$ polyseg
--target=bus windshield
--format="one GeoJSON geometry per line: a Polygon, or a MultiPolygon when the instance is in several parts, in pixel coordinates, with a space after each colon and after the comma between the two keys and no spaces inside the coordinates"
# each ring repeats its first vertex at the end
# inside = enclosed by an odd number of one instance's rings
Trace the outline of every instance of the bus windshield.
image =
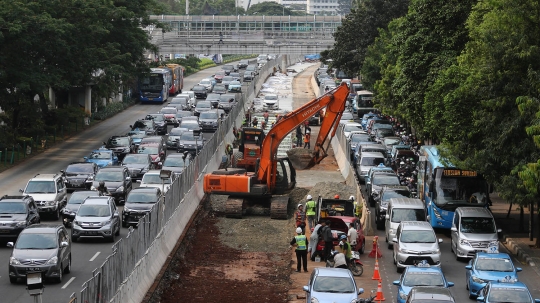
{"type": "Polygon", "coordinates": [[[471,204],[478,205],[486,204],[488,199],[487,185],[486,181],[481,178],[476,176],[476,172],[471,172],[475,176],[466,176],[458,175],[452,172],[467,172],[462,170],[437,168],[435,171],[435,189],[433,192],[433,196],[435,203],[437,206],[446,210],[455,210],[457,207],[471,204]]]}
{"type": "Polygon", "coordinates": [[[163,74],[151,73],[141,78],[140,86],[141,90],[145,91],[149,91],[160,92],[163,88],[164,83],[163,74]]]}

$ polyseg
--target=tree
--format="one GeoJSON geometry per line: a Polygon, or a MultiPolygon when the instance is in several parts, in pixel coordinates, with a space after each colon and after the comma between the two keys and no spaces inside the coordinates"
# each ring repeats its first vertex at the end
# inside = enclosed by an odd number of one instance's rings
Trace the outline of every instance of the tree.
{"type": "Polygon", "coordinates": [[[336,11],[338,14],[344,16],[350,13],[351,12],[352,4],[352,0],[338,0],[338,7],[336,11]]]}
{"type": "Polygon", "coordinates": [[[293,11],[289,8],[275,2],[270,1],[268,2],[263,2],[250,6],[246,13],[248,15],[254,15],[254,14],[266,16],[295,16],[300,14],[293,11]]]}

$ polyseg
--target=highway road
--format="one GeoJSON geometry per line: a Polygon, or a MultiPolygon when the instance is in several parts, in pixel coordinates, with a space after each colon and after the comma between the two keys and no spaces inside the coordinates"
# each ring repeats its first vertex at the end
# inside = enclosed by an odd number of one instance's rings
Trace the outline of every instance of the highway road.
{"type": "MultiPolygon", "coordinates": [[[[101,143],[113,135],[124,134],[129,130],[129,126],[137,119],[144,118],[146,114],[158,112],[162,105],[143,105],[137,104],[111,118],[91,127],[82,133],[52,147],[47,151],[28,160],[15,167],[0,173],[0,195],[19,195],[19,188],[24,188],[29,179],[39,173],[57,173],[71,162],[84,161],[83,157],[89,154],[91,150],[98,148],[101,143]]],[[[74,292],[79,292],[82,284],[91,278],[92,271],[103,264],[106,258],[111,252],[112,244],[104,242],[104,240],[81,240],[72,244],[72,272],[64,276],[64,280],[60,285],[52,282],[46,282],[43,297],[43,303],[55,303],[68,302],[70,295],[74,292]]],[[[8,264],[12,249],[7,247],[5,242],[0,242],[0,302],[20,303],[33,301],[27,292],[25,281],[15,285],[10,283],[8,275],[8,264]]],[[[210,76],[220,69],[220,67],[212,67],[185,78],[184,90],[190,90],[199,80],[210,76]]],[[[60,220],[55,221],[42,216],[42,223],[61,224],[60,220]]],[[[125,237],[128,232],[126,228],[122,228],[120,236],[125,237]]],[[[212,134],[205,134],[206,137],[212,134]]],[[[134,187],[138,187],[135,182],[134,187]]]]}

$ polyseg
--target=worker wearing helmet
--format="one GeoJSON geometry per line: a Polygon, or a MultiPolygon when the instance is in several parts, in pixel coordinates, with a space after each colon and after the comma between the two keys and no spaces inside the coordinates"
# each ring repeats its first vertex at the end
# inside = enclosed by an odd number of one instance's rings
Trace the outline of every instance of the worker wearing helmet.
{"type": "Polygon", "coordinates": [[[309,245],[307,237],[303,234],[303,230],[298,226],[296,229],[296,236],[294,236],[290,243],[291,246],[296,246],[296,251],[295,249],[297,260],[297,268],[296,272],[300,272],[303,265],[304,272],[308,272],[307,265],[307,259],[308,245],[309,245]]]}
{"type": "Polygon", "coordinates": [[[315,225],[315,220],[316,214],[315,212],[316,204],[311,195],[307,195],[306,200],[307,198],[306,207],[306,214],[308,222],[309,229],[311,230],[315,225]]]}
{"type": "Polygon", "coordinates": [[[334,261],[334,268],[340,268],[347,269],[347,262],[344,254],[337,251],[332,251],[331,255],[334,261]]]}
{"type": "Polygon", "coordinates": [[[352,247],[350,243],[349,243],[347,239],[347,235],[343,234],[342,234],[339,239],[340,241],[339,245],[346,258],[347,264],[349,264],[350,260],[352,257],[352,247]]]}
{"type": "Polygon", "coordinates": [[[104,181],[100,181],[98,186],[96,190],[98,191],[100,196],[107,195],[109,195],[110,194],[106,186],[104,181]]]}
{"type": "Polygon", "coordinates": [[[295,211],[296,227],[302,228],[302,234],[306,233],[305,232],[305,230],[306,222],[305,224],[306,218],[306,214],[304,211],[303,206],[302,204],[298,204],[297,209],[296,213],[295,211]]]}
{"type": "Polygon", "coordinates": [[[334,199],[340,199],[340,197],[337,193],[334,197],[334,199]]]}

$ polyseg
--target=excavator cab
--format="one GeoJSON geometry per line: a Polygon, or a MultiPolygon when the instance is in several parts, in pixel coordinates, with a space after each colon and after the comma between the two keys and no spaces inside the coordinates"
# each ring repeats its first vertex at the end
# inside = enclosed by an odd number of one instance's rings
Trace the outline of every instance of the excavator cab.
{"type": "Polygon", "coordinates": [[[293,166],[288,158],[281,158],[277,160],[276,175],[276,181],[274,189],[274,194],[283,194],[294,188],[296,184],[296,172],[293,166]]]}
{"type": "Polygon", "coordinates": [[[259,159],[261,155],[261,149],[262,143],[265,137],[265,133],[262,129],[249,127],[244,127],[241,132],[240,137],[240,141],[238,149],[238,153],[234,155],[234,167],[245,168],[247,171],[254,172],[257,159],[259,159]]]}

